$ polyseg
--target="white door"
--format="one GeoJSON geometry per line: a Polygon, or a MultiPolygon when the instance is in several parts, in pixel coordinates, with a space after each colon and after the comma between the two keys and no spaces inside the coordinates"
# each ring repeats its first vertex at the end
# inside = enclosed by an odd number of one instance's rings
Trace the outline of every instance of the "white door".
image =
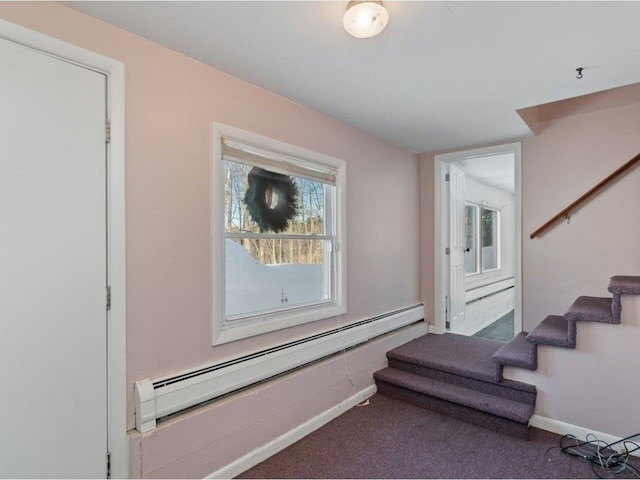
{"type": "Polygon", "coordinates": [[[462,170],[451,164],[449,168],[449,247],[450,251],[449,260],[449,313],[448,318],[452,330],[464,323],[465,307],[465,279],[464,256],[466,246],[465,229],[465,174],[462,170]]]}
{"type": "Polygon", "coordinates": [[[106,230],[106,148],[105,143],[106,79],[103,75],[0,38],[0,436],[0,477],[90,478],[105,477],[107,445],[106,230]]]}

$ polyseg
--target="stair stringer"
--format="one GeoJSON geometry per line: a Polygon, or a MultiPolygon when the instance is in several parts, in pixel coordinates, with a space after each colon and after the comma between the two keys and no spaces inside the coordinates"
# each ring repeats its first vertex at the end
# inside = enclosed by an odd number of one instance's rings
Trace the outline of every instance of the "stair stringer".
{"type": "Polygon", "coordinates": [[[569,349],[537,344],[538,366],[534,371],[508,366],[503,367],[503,378],[520,382],[536,385],[538,394],[534,415],[621,437],[637,433],[638,427],[632,420],[637,413],[637,405],[640,398],[640,382],[635,381],[640,363],[640,295],[621,295],[621,323],[617,324],[578,322],[576,349],[569,349]]]}

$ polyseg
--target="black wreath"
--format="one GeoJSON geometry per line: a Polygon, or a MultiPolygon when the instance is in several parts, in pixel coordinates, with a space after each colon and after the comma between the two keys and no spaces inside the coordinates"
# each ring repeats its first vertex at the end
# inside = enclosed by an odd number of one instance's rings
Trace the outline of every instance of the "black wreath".
{"type": "Polygon", "coordinates": [[[268,171],[254,166],[248,175],[248,188],[245,194],[244,201],[248,208],[251,219],[258,224],[261,233],[267,231],[280,232],[286,230],[290,221],[297,213],[297,202],[298,192],[296,186],[288,176],[268,171]]]}

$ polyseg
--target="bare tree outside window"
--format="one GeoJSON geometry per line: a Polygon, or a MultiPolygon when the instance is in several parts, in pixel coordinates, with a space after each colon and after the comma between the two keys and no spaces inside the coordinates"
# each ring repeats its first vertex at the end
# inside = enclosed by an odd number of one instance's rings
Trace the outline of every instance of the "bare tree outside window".
{"type": "MultiPolygon", "coordinates": [[[[321,240],[313,239],[313,235],[325,235],[324,214],[325,185],[320,182],[298,177],[290,177],[298,189],[297,214],[292,218],[283,234],[309,235],[310,239],[300,239],[290,240],[267,238],[241,238],[241,243],[258,262],[265,265],[280,264],[323,264],[323,246],[321,240]]],[[[248,208],[244,201],[245,195],[248,188],[248,176],[252,166],[225,160],[225,229],[227,233],[260,233],[259,226],[250,219],[248,208]]]]}

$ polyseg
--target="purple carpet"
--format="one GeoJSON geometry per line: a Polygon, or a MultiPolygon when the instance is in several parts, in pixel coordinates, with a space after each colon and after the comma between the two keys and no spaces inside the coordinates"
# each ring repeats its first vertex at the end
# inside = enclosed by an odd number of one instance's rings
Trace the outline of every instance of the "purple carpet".
{"type": "MultiPolygon", "coordinates": [[[[548,448],[557,446],[560,436],[532,428],[529,441],[515,439],[474,426],[470,424],[381,395],[375,395],[368,406],[355,407],[298,442],[239,476],[239,478],[594,478],[590,465],[585,461],[560,453],[558,449],[545,453],[548,448]]],[[[633,465],[640,465],[636,458],[633,465]]]]}
{"type": "MultiPolygon", "coordinates": [[[[521,332],[513,338],[510,342],[505,345],[492,356],[493,361],[500,365],[508,365],[531,370],[537,370],[537,345],[527,342],[527,332],[521,332]]],[[[501,378],[501,371],[498,378],[501,378]]]]}
{"type": "Polygon", "coordinates": [[[571,321],[581,321],[607,323],[619,323],[621,320],[615,318],[613,314],[612,298],[591,297],[587,296],[579,296],[576,300],[565,314],[566,318],[571,321]]]}
{"type": "Polygon", "coordinates": [[[528,422],[534,411],[537,392],[535,386],[503,379],[503,370],[505,366],[537,370],[537,345],[545,345],[563,348],[576,348],[577,321],[620,323],[621,305],[620,295],[640,294],[640,276],[614,276],[608,287],[614,298],[580,296],[563,316],[549,315],[531,333],[521,332],[507,344],[485,339],[452,334],[428,335],[418,338],[387,353],[389,367],[373,374],[380,393],[498,432],[524,439],[529,435],[528,422]]]}
{"type": "MultiPolygon", "coordinates": [[[[519,344],[499,342],[482,338],[452,334],[436,335],[430,334],[416,339],[387,353],[389,367],[374,373],[378,392],[488,429],[518,438],[527,438],[529,434],[528,422],[534,411],[537,392],[535,386],[509,380],[502,380],[502,365],[495,356],[510,349],[515,351],[509,358],[517,359],[519,344]]],[[[534,353],[536,345],[528,344],[523,338],[517,337],[534,353]]]]}
{"type": "MultiPolygon", "coordinates": [[[[451,334],[422,336],[387,353],[389,367],[374,373],[379,394],[372,398],[370,405],[352,409],[307,437],[243,474],[239,478],[594,478],[589,462],[561,453],[557,447],[546,453],[549,448],[558,446],[560,436],[528,427],[529,420],[534,411],[537,392],[535,386],[503,379],[502,370],[505,365],[531,369],[537,368],[537,345],[548,345],[563,348],[576,348],[576,321],[620,323],[621,295],[640,295],[640,276],[618,276],[611,278],[609,289],[614,298],[579,297],[564,316],[550,315],[528,334],[522,332],[507,344],[485,339],[451,334]]],[[[640,459],[634,458],[630,462],[639,469],[640,459]]]]}
{"type": "Polygon", "coordinates": [[[621,295],[640,295],[640,276],[612,276],[607,290],[613,294],[612,305],[612,312],[614,319],[619,321],[621,317],[621,295]]]}
{"type": "Polygon", "coordinates": [[[461,374],[468,377],[490,382],[494,381],[496,368],[490,357],[505,344],[501,342],[487,339],[453,334],[445,334],[443,335],[427,335],[418,338],[387,353],[387,358],[432,368],[454,374],[461,374]]]}
{"type": "Polygon", "coordinates": [[[537,326],[528,334],[526,338],[528,342],[539,345],[544,345],[555,346],[561,348],[569,348],[574,349],[576,345],[576,326],[575,322],[568,321],[564,316],[550,315],[537,326]]]}

